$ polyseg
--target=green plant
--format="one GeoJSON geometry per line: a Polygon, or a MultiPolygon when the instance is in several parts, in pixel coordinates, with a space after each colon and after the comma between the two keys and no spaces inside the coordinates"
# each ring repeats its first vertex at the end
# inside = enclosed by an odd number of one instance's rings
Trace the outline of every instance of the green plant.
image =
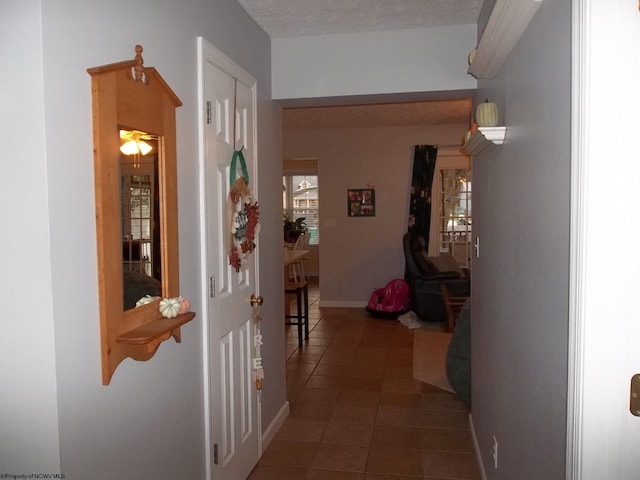
{"type": "Polygon", "coordinates": [[[302,233],[306,233],[308,231],[307,226],[305,222],[305,217],[300,217],[294,220],[290,217],[285,214],[283,216],[284,240],[290,242],[295,241],[302,233]]]}

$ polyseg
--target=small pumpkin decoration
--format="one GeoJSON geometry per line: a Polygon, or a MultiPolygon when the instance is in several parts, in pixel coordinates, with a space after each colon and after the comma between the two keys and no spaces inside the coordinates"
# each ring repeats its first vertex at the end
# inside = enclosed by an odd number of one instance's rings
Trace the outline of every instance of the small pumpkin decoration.
{"type": "Polygon", "coordinates": [[[159,298],[160,297],[155,296],[147,295],[138,300],[136,303],[136,307],[140,307],[140,306],[148,304],[159,298]]]}
{"type": "Polygon", "coordinates": [[[479,104],[476,109],[476,121],[479,127],[494,127],[498,125],[498,115],[497,104],[490,102],[486,99],[483,103],[479,104]]]}
{"type": "Polygon", "coordinates": [[[475,56],[477,52],[477,48],[475,48],[469,53],[468,58],[468,64],[471,66],[474,60],[475,56]]]}
{"type": "Polygon", "coordinates": [[[178,312],[178,314],[183,314],[189,312],[190,308],[190,301],[188,298],[180,296],[178,298],[180,306],[180,308],[178,312]]]}
{"type": "Polygon", "coordinates": [[[173,318],[177,316],[179,312],[181,307],[179,297],[177,298],[165,298],[160,302],[159,307],[160,312],[164,317],[169,318],[173,318]]]}

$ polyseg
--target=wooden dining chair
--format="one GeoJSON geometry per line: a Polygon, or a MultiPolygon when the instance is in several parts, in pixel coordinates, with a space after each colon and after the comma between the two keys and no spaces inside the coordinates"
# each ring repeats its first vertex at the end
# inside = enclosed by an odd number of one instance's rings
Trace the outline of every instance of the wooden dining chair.
{"type": "MultiPolygon", "coordinates": [[[[304,263],[302,259],[291,264],[289,268],[289,278],[294,282],[303,282],[307,281],[304,263]]],[[[302,233],[298,238],[293,246],[293,250],[304,250],[305,244],[308,244],[307,233],[302,233]]]]}
{"type": "Polygon", "coordinates": [[[296,312],[294,313],[285,311],[285,325],[296,325],[298,334],[298,347],[303,348],[303,328],[304,330],[304,339],[309,339],[309,313],[308,282],[300,281],[302,282],[285,282],[285,300],[290,295],[295,295],[296,299],[296,312]]]}

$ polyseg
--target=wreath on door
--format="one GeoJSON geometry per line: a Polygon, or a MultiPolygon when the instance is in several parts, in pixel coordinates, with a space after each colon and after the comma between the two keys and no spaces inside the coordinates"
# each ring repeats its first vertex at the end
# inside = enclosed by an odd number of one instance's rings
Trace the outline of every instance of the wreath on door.
{"type": "Polygon", "coordinates": [[[227,213],[229,229],[229,264],[238,272],[247,266],[250,254],[255,250],[260,226],[259,221],[259,207],[249,186],[249,178],[245,160],[241,149],[233,152],[230,169],[230,188],[227,205],[227,213]],[[243,176],[236,178],[237,161],[239,161],[243,176]]]}

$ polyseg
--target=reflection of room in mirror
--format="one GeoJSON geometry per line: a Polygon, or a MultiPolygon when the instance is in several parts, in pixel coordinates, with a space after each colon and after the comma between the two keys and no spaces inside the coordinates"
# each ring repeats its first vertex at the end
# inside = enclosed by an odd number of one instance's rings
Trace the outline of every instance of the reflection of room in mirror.
{"type": "Polygon", "coordinates": [[[160,236],[158,186],[158,137],[138,130],[120,130],[121,145],[120,166],[121,190],[121,222],[125,301],[125,308],[131,308],[131,301],[126,292],[131,292],[133,283],[138,287],[133,289],[140,298],[146,295],[157,296],[161,278],[161,250],[159,246],[160,236]]]}

